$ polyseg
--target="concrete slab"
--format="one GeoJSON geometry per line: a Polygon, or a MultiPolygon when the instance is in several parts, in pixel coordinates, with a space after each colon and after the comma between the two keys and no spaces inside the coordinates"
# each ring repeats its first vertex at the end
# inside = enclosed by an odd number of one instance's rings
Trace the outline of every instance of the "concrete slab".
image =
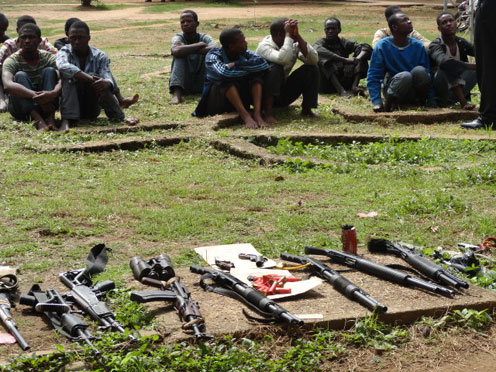
{"type": "MultiPolygon", "coordinates": [[[[359,272],[346,272],[342,274],[388,308],[388,312],[379,316],[382,321],[398,324],[412,323],[423,316],[441,316],[450,310],[468,308],[480,310],[496,308],[496,292],[473,286],[466,290],[460,291],[451,299],[419,290],[400,286],[359,272]]],[[[287,327],[276,325],[269,326],[253,323],[247,320],[241,310],[247,307],[239,301],[214,293],[206,293],[198,286],[199,276],[185,269],[175,270],[192,294],[192,298],[200,304],[200,310],[206,321],[207,332],[217,337],[232,335],[239,337],[264,334],[268,327],[287,327]]],[[[349,300],[334,290],[330,284],[324,283],[315,289],[300,296],[277,302],[293,314],[323,314],[323,319],[305,322],[304,329],[322,328],[341,329],[351,325],[353,320],[366,316],[370,312],[355,302],[349,300]]],[[[158,303],[145,304],[157,317],[159,322],[165,329],[165,342],[175,342],[191,338],[182,331],[180,321],[172,307],[158,303]]],[[[385,264],[395,263],[400,264],[404,263],[395,257],[371,255],[364,256],[385,264]]],[[[335,270],[347,269],[342,266],[332,264],[324,259],[335,270]]],[[[146,289],[141,284],[131,281],[137,288],[146,289]]],[[[302,272],[295,275],[302,277],[302,272]]]]}

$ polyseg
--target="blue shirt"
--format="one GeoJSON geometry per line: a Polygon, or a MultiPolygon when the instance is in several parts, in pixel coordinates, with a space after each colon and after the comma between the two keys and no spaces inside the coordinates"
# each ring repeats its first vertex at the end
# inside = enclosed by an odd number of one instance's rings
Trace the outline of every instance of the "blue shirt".
{"type": "Polygon", "coordinates": [[[373,51],[370,62],[367,78],[367,87],[369,91],[371,101],[373,105],[382,103],[381,94],[381,83],[388,72],[393,76],[400,72],[406,71],[410,71],[417,66],[422,66],[426,68],[428,74],[430,74],[430,68],[429,59],[423,43],[408,36],[408,44],[402,48],[395,45],[393,37],[389,36],[379,41],[373,51]]]}
{"type": "Polygon", "coordinates": [[[110,61],[107,55],[102,51],[89,45],[89,51],[85,61],[85,66],[80,66],[80,59],[72,50],[72,46],[69,44],[61,48],[56,55],[56,61],[57,67],[62,77],[62,78],[71,79],[78,72],[82,71],[88,74],[95,74],[104,79],[109,80],[114,86],[112,75],[110,69],[110,61]]]}
{"type": "Polygon", "coordinates": [[[207,53],[205,61],[206,71],[206,82],[213,83],[234,80],[238,78],[243,77],[251,73],[262,71],[268,69],[269,67],[268,63],[263,58],[248,50],[244,54],[240,54],[235,63],[233,67],[226,66],[231,62],[228,58],[223,48],[213,48],[207,53]]]}

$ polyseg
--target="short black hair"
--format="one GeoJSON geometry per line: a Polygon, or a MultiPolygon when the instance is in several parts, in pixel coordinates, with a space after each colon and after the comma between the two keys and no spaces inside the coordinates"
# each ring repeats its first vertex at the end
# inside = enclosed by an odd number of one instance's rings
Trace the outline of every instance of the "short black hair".
{"type": "Polygon", "coordinates": [[[198,22],[198,16],[196,12],[192,10],[185,10],[181,12],[181,15],[186,14],[190,14],[195,22],[198,22]]]}
{"type": "Polygon", "coordinates": [[[440,23],[440,18],[444,16],[445,15],[449,15],[455,19],[455,17],[452,13],[448,12],[441,12],[436,18],[436,22],[439,27],[440,23]]]}
{"type": "Polygon", "coordinates": [[[271,23],[270,28],[270,33],[272,36],[276,36],[282,33],[285,33],[284,29],[285,25],[285,22],[288,21],[288,18],[279,18],[277,19],[271,23]]]}
{"type": "Polygon", "coordinates": [[[36,23],[35,19],[31,16],[27,15],[23,15],[17,19],[16,26],[19,31],[25,24],[36,24],[36,23]]]}
{"type": "Polygon", "coordinates": [[[338,26],[341,31],[341,24],[340,20],[335,17],[330,17],[326,19],[324,24],[325,24],[330,21],[330,22],[334,22],[337,23],[338,26]]]}
{"type": "Polygon", "coordinates": [[[224,29],[221,33],[219,37],[219,40],[223,48],[227,48],[234,43],[237,37],[242,33],[241,29],[237,28],[227,28],[229,29],[224,29]]]}
{"type": "Polygon", "coordinates": [[[2,13],[0,13],[0,23],[5,23],[7,26],[8,28],[9,23],[8,18],[2,13]]]}
{"type": "Polygon", "coordinates": [[[404,13],[393,13],[388,19],[388,26],[392,32],[392,26],[396,25],[399,21],[399,16],[397,15],[404,15],[404,13]]]}
{"type": "Polygon", "coordinates": [[[28,23],[24,25],[23,25],[19,31],[19,35],[23,34],[21,33],[28,30],[34,32],[40,39],[41,37],[41,31],[39,27],[36,24],[28,23]]]}
{"type": "Polygon", "coordinates": [[[76,21],[70,26],[69,31],[72,29],[83,29],[87,32],[88,36],[90,33],[89,26],[84,22],[80,20],[78,21],[76,21]]]}
{"type": "Polygon", "coordinates": [[[401,7],[398,5],[389,5],[385,10],[385,16],[386,20],[390,20],[389,19],[393,14],[398,13],[402,13],[401,7]]]}
{"type": "Polygon", "coordinates": [[[66,34],[68,34],[70,28],[72,24],[78,21],[82,21],[78,18],[73,17],[68,19],[67,19],[65,23],[64,29],[66,34]]]}

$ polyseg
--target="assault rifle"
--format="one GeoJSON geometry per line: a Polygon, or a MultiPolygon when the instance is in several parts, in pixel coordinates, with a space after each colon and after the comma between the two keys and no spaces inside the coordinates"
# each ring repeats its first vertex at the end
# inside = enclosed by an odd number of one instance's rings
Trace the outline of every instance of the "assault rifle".
{"type": "Polygon", "coordinates": [[[190,271],[194,273],[203,275],[200,281],[201,287],[206,291],[211,291],[234,298],[240,299],[257,312],[267,317],[271,321],[285,322],[299,326],[303,326],[303,321],[288,311],[245,283],[228,273],[217,270],[212,270],[196,266],[191,266],[190,271]],[[212,287],[205,282],[206,279],[210,279],[222,288],[212,287]]]}
{"type": "MultiPolygon", "coordinates": [[[[115,283],[109,280],[93,285],[91,278],[91,274],[102,272],[107,262],[106,250],[110,250],[103,244],[99,244],[91,249],[90,253],[87,259],[88,265],[87,269],[82,269],[69,271],[59,274],[59,278],[71,291],[65,295],[68,301],[72,302],[81,310],[88,315],[99,324],[99,329],[105,330],[109,329],[113,329],[122,333],[125,333],[123,326],[116,320],[113,314],[104,302],[99,300],[109,291],[115,288],[115,283]]],[[[129,334],[131,341],[136,338],[129,334]]]]}
{"type": "Polygon", "coordinates": [[[174,306],[184,324],[183,329],[188,330],[192,330],[197,340],[208,339],[214,337],[205,333],[205,324],[204,319],[200,313],[198,303],[191,299],[191,295],[187,288],[181,283],[180,278],[176,277],[169,256],[163,254],[146,262],[141,257],[137,256],[131,259],[130,264],[135,279],[143,283],[161,289],[153,291],[135,291],[131,292],[131,300],[141,303],[160,301],[175,301],[174,306]]]}
{"type": "Polygon", "coordinates": [[[357,256],[333,249],[324,249],[313,247],[305,247],[305,254],[321,255],[329,257],[333,262],[344,265],[388,281],[411,287],[417,288],[442,295],[448,297],[452,297],[455,293],[450,289],[434,284],[425,281],[414,277],[408,274],[357,256]]]}
{"type": "Polygon", "coordinates": [[[13,274],[7,274],[0,277],[0,318],[1,322],[9,332],[16,340],[19,346],[24,350],[28,350],[30,347],[24,339],[18,330],[17,325],[11,315],[10,310],[14,305],[13,297],[18,288],[18,284],[17,277],[13,274]]]}
{"type": "Polygon", "coordinates": [[[90,340],[97,339],[87,330],[88,326],[80,317],[76,316],[71,309],[71,305],[65,301],[59,293],[53,289],[43,292],[36,283],[31,289],[27,295],[20,295],[20,304],[31,306],[33,310],[38,313],[42,313],[48,318],[55,329],[70,340],[74,342],[84,341],[92,350],[95,355],[99,357],[100,353],[94,346],[90,340]]]}
{"type": "Polygon", "coordinates": [[[391,253],[401,258],[408,263],[415,269],[427,277],[443,284],[457,288],[468,288],[469,284],[465,281],[451,274],[438,265],[416,252],[414,248],[404,244],[392,242],[385,239],[371,239],[368,243],[368,248],[370,252],[391,253]]]}
{"type": "Polygon", "coordinates": [[[318,276],[327,281],[339,292],[346,297],[353,301],[355,301],[372,311],[385,312],[387,311],[387,307],[383,305],[373,298],[366,292],[334,270],[329,267],[320,261],[317,260],[310,257],[294,255],[287,253],[283,253],[279,256],[284,260],[303,264],[310,264],[309,268],[318,276]]]}

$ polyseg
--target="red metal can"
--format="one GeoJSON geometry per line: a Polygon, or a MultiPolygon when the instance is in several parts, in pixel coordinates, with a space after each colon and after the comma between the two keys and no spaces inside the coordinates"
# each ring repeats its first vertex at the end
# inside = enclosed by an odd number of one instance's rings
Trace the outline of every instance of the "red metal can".
{"type": "Polygon", "coordinates": [[[341,238],[344,252],[356,255],[357,253],[357,241],[356,230],[354,226],[350,225],[345,225],[341,226],[341,238]]]}

